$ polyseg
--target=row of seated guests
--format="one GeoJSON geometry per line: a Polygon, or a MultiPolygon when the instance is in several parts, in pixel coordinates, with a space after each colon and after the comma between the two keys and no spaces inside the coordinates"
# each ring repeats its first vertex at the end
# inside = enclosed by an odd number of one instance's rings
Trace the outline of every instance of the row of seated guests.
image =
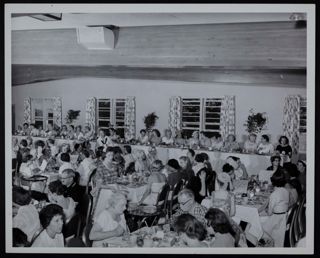
{"type": "MultiPolygon", "coordinates": [[[[260,143],[257,143],[257,135],[252,132],[241,147],[234,134],[228,135],[225,140],[222,139],[221,134],[215,132],[211,138],[207,137],[205,132],[194,131],[190,140],[183,136],[181,131],[178,131],[174,138],[171,129],[165,129],[163,138],[157,128],[147,132],[145,129],[141,129],[139,137],[136,140],[126,131],[124,138],[126,143],[135,143],[157,145],[168,145],[187,146],[192,149],[203,148],[207,148],[218,151],[233,152],[255,153],[260,154],[272,154],[275,152],[291,157],[292,153],[292,149],[286,136],[280,136],[278,145],[276,147],[271,143],[268,135],[262,135],[260,143]]],[[[45,131],[37,129],[34,124],[23,123],[23,128],[18,129],[17,134],[32,136],[55,137],[60,137],[65,139],[90,141],[88,140],[97,140],[97,146],[113,146],[117,144],[121,141],[114,128],[108,128],[108,136],[105,130],[101,128],[98,131],[97,137],[89,125],[85,125],[83,132],[81,124],[75,127],[72,125],[63,125],[60,130],[48,123],[48,129],[45,131]]]]}
{"type": "Polygon", "coordinates": [[[81,125],[75,126],[70,124],[68,125],[62,125],[61,128],[50,123],[47,124],[47,128],[45,131],[42,126],[38,126],[38,129],[35,124],[31,123],[30,126],[28,123],[24,123],[22,128],[20,125],[15,132],[16,135],[32,136],[37,137],[53,137],[53,138],[57,137],[65,139],[76,140],[92,140],[96,139],[95,133],[94,132],[89,125],[85,125],[83,131],[81,125]]]}

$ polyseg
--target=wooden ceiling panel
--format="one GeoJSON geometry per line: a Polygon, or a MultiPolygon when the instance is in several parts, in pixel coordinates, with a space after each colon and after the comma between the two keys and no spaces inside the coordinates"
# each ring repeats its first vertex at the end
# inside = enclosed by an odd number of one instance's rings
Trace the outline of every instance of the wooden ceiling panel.
{"type": "Polygon", "coordinates": [[[294,22],[271,22],[267,23],[219,24],[134,27],[128,27],[120,28],[117,42],[114,50],[88,50],[77,44],[76,29],[12,31],[12,60],[13,64],[72,65],[77,66],[99,66],[103,65],[112,66],[155,67],[169,67],[173,68],[180,67],[236,67],[241,69],[246,67],[261,68],[277,68],[281,69],[306,68],[306,28],[297,29],[294,22]]]}

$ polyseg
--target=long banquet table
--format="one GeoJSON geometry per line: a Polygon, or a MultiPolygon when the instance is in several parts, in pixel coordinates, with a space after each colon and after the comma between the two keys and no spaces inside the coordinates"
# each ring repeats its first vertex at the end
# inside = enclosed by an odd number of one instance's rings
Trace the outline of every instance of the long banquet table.
{"type": "MultiPolygon", "coordinates": [[[[199,149],[194,152],[198,153],[202,152],[207,153],[212,164],[213,168],[216,172],[222,172],[222,167],[225,163],[226,158],[229,156],[234,156],[239,157],[241,161],[245,166],[249,175],[257,175],[261,170],[265,170],[270,164],[270,156],[268,155],[247,154],[243,153],[232,153],[215,151],[211,151],[203,149],[199,149]]],[[[187,151],[187,148],[170,147],[160,146],[156,146],[158,158],[163,161],[164,165],[169,159],[177,159],[181,156],[186,155],[187,151]]],[[[73,140],[62,139],[56,138],[55,143],[58,147],[64,143],[70,144],[72,150],[74,143],[77,141],[73,140]]],[[[131,145],[133,153],[137,150],[143,150],[146,154],[150,146],[146,145],[131,145]]],[[[34,142],[41,140],[46,141],[47,138],[39,137],[32,137],[34,142]]],[[[26,136],[14,135],[13,138],[15,138],[19,141],[26,138],[26,136]]],[[[96,145],[96,141],[90,141],[91,149],[95,150],[96,145]]]]}

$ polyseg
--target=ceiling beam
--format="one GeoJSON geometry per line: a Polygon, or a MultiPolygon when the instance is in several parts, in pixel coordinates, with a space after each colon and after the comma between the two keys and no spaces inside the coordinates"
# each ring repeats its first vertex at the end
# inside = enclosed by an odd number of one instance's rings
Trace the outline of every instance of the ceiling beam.
{"type": "Polygon", "coordinates": [[[306,86],[306,69],[289,70],[283,69],[260,69],[256,70],[250,69],[227,69],[224,67],[219,68],[215,67],[201,67],[165,68],[135,67],[119,66],[102,66],[92,67],[72,66],[38,65],[12,65],[12,85],[15,86],[33,83],[71,78],[87,77],[102,78],[132,79],[147,80],[166,80],[175,81],[198,82],[223,83],[239,85],[266,86],[271,86],[298,87],[302,88],[306,86]]]}

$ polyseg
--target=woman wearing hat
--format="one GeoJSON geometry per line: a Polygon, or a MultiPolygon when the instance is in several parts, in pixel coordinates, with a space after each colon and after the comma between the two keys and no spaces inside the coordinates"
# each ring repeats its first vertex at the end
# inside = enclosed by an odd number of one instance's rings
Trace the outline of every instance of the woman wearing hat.
{"type": "Polygon", "coordinates": [[[182,175],[180,172],[180,168],[181,170],[179,163],[176,159],[169,159],[166,166],[165,167],[164,171],[161,173],[164,173],[166,175],[168,183],[169,184],[171,189],[173,189],[176,184],[182,179],[182,175]]]}
{"type": "Polygon", "coordinates": [[[217,208],[222,210],[230,217],[234,216],[235,214],[235,198],[234,194],[229,191],[233,188],[232,183],[230,176],[227,173],[223,172],[217,176],[217,182],[219,186],[219,190],[213,191],[211,195],[212,205],[213,208],[217,208]]]}

